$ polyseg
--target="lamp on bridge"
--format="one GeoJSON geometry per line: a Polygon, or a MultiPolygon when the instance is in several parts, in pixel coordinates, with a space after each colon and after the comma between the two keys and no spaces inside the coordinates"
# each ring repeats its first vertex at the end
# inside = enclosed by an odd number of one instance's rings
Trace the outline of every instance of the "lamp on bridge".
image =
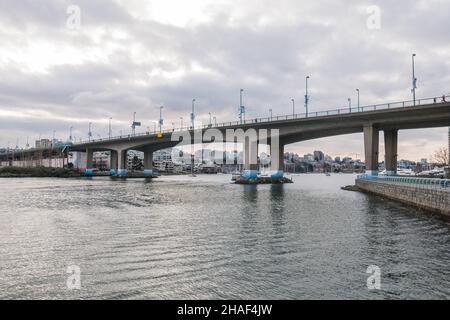
{"type": "Polygon", "coordinates": [[[194,106],[196,99],[192,99],[192,112],[190,116],[191,116],[191,128],[194,129],[194,123],[195,119],[194,106]]]}
{"type": "Polygon", "coordinates": [[[357,101],[358,113],[360,110],[360,89],[358,89],[360,88],[356,89],[357,93],[357,101]]]}
{"type": "Polygon", "coordinates": [[[245,108],[243,104],[243,95],[244,89],[240,89],[240,100],[239,115],[240,123],[242,124],[245,119],[245,108]]]}
{"type": "Polygon", "coordinates": [[[310,78],[309,74],[307,77],[306,75],[306,79],[305,96],[305,103],[306,115],[306,119],[308,116],[308,105],[309,101],[308,90],[308,81],[310,78]]]}
{"type": "Polygon", "coordinates": [[[163,118],[162,117],[162,110],[164,107],[165,106],[160,106],[159,108],[160,112],[159,127],[159,132],[162,133],[163,118]]]}
{"type": "Polygon", "coordinates": [[[92,133],[92,124],[93,123],[89,122],[89,129],[88,136],[89,142],[91,141],[92,133]]]}
{"type": "Polygon", "coordinates": [[[295,99],[292,98],[291,100],[292,102],[293,113],[293,117],[295,117],[295,99]]]}
{"type": "Polygon", "coordinates": [[[415,76],[415,59],[416,55],[414,52],[412,55],[412,91],[411,89],[413,96],[413,101],[414,107],[416,104],[416,93],[417,83],[417,79],[415,76]]]}
{"type": "Polygon", "coordinates": [[[141,122],[137,122],[136,119],[136,112],[134,112],[133,115],[133,121],[131,126],[132,130],[132,134],[135,135],[135,131],[136,127],[141,126],[141,122]]]}

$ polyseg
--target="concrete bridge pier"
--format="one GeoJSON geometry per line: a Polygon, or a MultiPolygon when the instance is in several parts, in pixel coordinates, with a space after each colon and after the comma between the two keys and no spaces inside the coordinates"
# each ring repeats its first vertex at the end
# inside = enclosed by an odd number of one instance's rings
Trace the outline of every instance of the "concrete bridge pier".
{"type": "Polygon", "coordinates": [[[110,174],[111,176],[115,176],[117,175],[118,165],[118,152],[115,150],[111,150],[110,153],[110,174]]]}
{"type": "Polygon", "coordinates": [[[394,129],[389,130],[384,130],[385,152],[385,161],[386,175],[391,176],[395,176],[397,172],[397,164],[398,134],[398,130],[394,129]]]}
{"type": "Polygon", "coordinates": [[[118,165],[117,176],[120,177],[125,177],[127,174],[127,154],[128,150],[117,150],[118,158],[118,165]]]}
{"type": "Polygon", "coordinates": [[[271,167],[271,177],[275,179],[278,178],[282,178],[284,175],[284,145],[278,143],[278,147],[271,145],[273,144],[270,145],[271,167]]]}
{"type": "Polygon", "coordinates": [[[93,153],[94,153],[93,149],[86,148],[86,161],[85,176],[87,176],[89,177],[93,175],[93,153]]]}
{"type": "Polygon", "coordinates": [[[145,150],[144,153],[144,174],[147,178],[148,177],[152,176],[155,172],[153,166],[153,150],[145,150]]]}
{"type": "Polygon", "coordinates": [[[256,179],[258,175],[258,141],[252,141],[249,137],[245,137],[244,146],[244,171],[242,176],[247,179],[256,179]]]}
{"type": "Polygon", "coordinates": [[[379,147],[379,132],[378,128],[377,128],[372,125],[365,125],[363,131],[364,129],[364,146],[365,152],[366,174],[369,176],[378,176],[378,169],[379,147]]]}

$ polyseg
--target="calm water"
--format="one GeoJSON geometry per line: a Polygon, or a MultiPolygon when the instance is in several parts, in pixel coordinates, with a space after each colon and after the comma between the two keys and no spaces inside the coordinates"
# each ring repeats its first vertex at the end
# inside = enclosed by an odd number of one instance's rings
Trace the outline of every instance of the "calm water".
{"type": "Polygon", "coordinates": [[[340,186],[352,184],[354,175],[303,175],[294,177],[295,184],[281,185],[242,186],[230,184],[230,176],[162,177],[148,184],[139,179],[120,182],[100,178],[91,180],[45,179],[0,179],[0,298],[75,299],[229,299],[270,299],[371,298],[375,299],[450,298],[450,223],[403,205],[358,193],[341,191],[340,186]],[[366,269],[370,264],[381,267],[381,291],[368,291],[366,269]],[[81,268],[81,290],[67,290],[67,268],[72,264],[81,268]]]}

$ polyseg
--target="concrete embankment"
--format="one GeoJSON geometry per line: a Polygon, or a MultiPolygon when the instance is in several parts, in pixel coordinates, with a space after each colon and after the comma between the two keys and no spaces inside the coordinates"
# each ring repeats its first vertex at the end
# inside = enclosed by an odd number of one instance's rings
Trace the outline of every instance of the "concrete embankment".
{"type": "Polygon", "coordinates": [[[417,184],[399,183],[389,181],[385,181],[377,179],[356,179],[356,185],[361,191],[381,196],[393,200],[397,201],[423,209],[441,214],[450,218],[450,188],[448,187],[433,186],[417,184]]]}

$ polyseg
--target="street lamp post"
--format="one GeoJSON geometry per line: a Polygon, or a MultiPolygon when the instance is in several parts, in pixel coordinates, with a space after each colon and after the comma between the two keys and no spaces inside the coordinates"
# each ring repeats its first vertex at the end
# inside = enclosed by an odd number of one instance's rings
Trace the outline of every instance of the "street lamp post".
{"type": "Polygon", "coordinates": [[[415,59],[416,55],[414,52],[412,55],[412,85],[413,101],[414,107],[416,104],[416,93],[417,83],[417,79],[415,76],[415,59]]]}
{"type": "Polygon", "coordinates": [[[212,116],[210,111],[209,114],[209,125],[212,126],[212,116]]]}
{"type": "Polygon", "coordinates": [[[110,117],[109,120],[109,139],[111,139],[112,135],[112,127],[111,120],[112,122],[112,117],[110,117]]]}
{"type": "Polygon", "coordinates": [[[162,109],[165,107],[161,106],[158,108],[160,109],[160,113],[159,126],[159,131],[161,134],[162,130],[163,121],[162,116],[162,109]]]}
{"type": "Polygon", "coordinates": [[[73,126],[71,126],[69,130],[70,131],[69,138],[69,142],[72,142],[73,140],[73,126]]]}
{"type": "MultiPolygon", "coordinates": [[[[191,175],[194,176],[194,167],[195,163],[194,154],[194,144],[191,140],[191,175]]],[[[195,128],[194,126],[195,122],[194,123],[195,117],[194,106],[196,99],[193,99],[192,102],[192,107],[191,120],[192,130],[196,129],[195,128]]]]}
{"type": "Polygon", "coordinates": [[[306,119],[308,116],[308,106],[309,102],[308,89],[308,81],[310,78],[310,76],[306,76],[306,80],[305,93],[305,103],[306,115],[306,119]]]}
{"type": "Polygon", "coordinates": [[[358,113],[360,110],[360,89],[358,89],[360,88],[356,89],[357,93],[357,101],[358,113]]]}
{"type": "Polygon", "coordinates": [[[293,117],[295,117],[295,99],[292,98],[291,100],[292,102],[293,113],[293,117]]]}
{"type": "Polygon", "coordinates": [[[135,127],[136,119],[136,112],[133,112],[133,117],[132,130],[132,134],[134,137],[135,133],[135,129],[136,125],[135,127]]]}
{"type": "Polygon", "coordinates": [[[273,117],[272,114],[272,109],[269,109],[270,116],[270,120],[271,122],[273,117]]]}
{"type": "Polygon", "coordinates": [[[89,127],[88,138],[89,142],[91,141],[92,133],[92,124],[93,123],[89,122],[89,127]]]}
{"type": "Polygon", "coordinates": [[[192,99],[192,106],[191,121],[191,126],[193,130],[194,128],[194,123],[195,119],[194,106],[196,99],[192,99]]]}
{"type": "Polygon", "coordinates": [[[245,107],[243,105],[243,95],[244,89],[240,89],[240,102],[239,113],[240,123],[242,124],[245,119],[245,107]]]}

